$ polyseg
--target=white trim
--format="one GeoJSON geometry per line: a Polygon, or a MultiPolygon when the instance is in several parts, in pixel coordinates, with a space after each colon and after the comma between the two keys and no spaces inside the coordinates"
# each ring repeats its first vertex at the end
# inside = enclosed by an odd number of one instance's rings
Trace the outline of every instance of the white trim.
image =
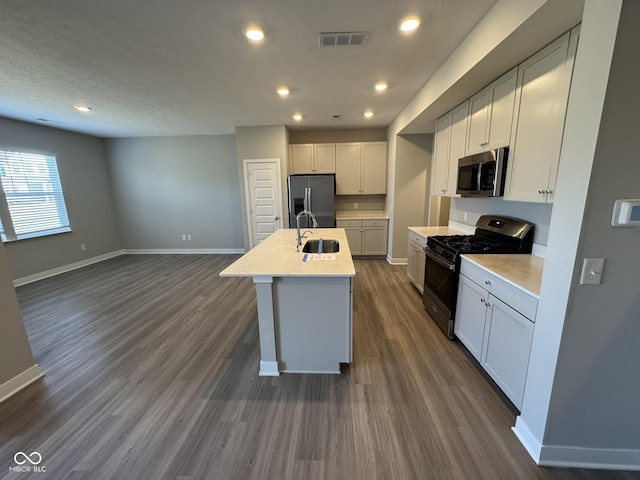
{"type": "Polygon", "coordinates": [[[121,252],[125,254],[151,254],[149,255],[158,254],[244,254],[245,252],[244,248],[195,248],[191,249],[125,249],[121,252]]]}
{"type": "Polygon", "coordinates": [[[619,470],[629,470],[640,471],[640,450],[622,449],[590,448],[567,446],[546,446],[539,443],[520,416],[518,416],[515,425],[512,430],[535,462],[540,466],[619,470]]]}
{"type": "Polygon", "coordinates": [[[0,403],[17,393],[42,377],[43,375],[38,365],[35,364],[16,376],[6,382],[0,386],[0,403]]]}
{"type": "Polygon", "coordinates": [[[277,191],[277,195],[279,206],[279,219],[281,227],[279,228],[284,228],[284,214],[282,196],[281,162],[281,158],[270,158],[268,159],[243,159],[243,166],[244,188],[245,198],[246,216],[248,224],[248,229],[249,249],[253,248],[254,244],[253,237],[253,229],[251,212],[251,201],[249,188],[248,165],[252,163],[276,163],[277,191]]]}
{"type": "Polygon", "coordinates": [[[629,470],[640,471],[640,450],[591,448],[558,446],[543,446],[538,464],[542,466],[581,468],[615,470],[629,470]]]}
{"type": "Polygon", "coordinates": [[[521,416],[516,417],[516,425],[512,429],[513,432],[536,463],[538,463],[540,458],[540,454],[542,446],[535,437],[524,422],[521,416]]]}
{"type": "Polygon", "coordinates": [[[97,256],[63,266],[41,272],[16,279],[13,281],[14,287],[20,286],[71,271],[90,265],[97,263],[122,255],[126,251],[118,250],[97,256]]]}
{"type": "Polygon", "coordinates": [[[387,256],[386,259],[389,264],[394,265],[407,265],[409,259],[405,258],[394,258],[390,256],[387,256]]]}
{"type": "Polygon", "coordinates": [[[260,369],[259,376],[280,376],[280,374],[277,361],[260,361],[260,369]]]}
{"type": "Polygon", "coordinates": [[[546,254],[547,247],[544,245],[534,243],[532,247],[532,255],[540,257],[545,258],[546,254]]]}
{"type": "Polygon", "coordinates": [[[339,368],[337,371],[329,370],[326,371],[322,370],[318,371],[300,370],[292,370],[286,369],[288,370],[283,370],[282,373],[293,374],[341,374],[341,370],[339,368]]]}

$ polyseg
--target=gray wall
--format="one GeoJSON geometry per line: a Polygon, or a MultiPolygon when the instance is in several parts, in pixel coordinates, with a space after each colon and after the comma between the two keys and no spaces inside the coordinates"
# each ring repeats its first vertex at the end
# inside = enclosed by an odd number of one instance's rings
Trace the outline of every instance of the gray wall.
{"type": "Polygon", "coordinates": [[[552,208],[552,204],[542,204],[523,202],[506,201],[501,198],[482,198],[478,199],[468,198],[452,198],[449,216],[450,220],[469,225],[474,226],[479,217],[484,214],[494,214],[519,218],[534,223],[536,226],[534,242],[541,245],[547,245],[552,208]],[[464,211],[468,212],[468,218],[466,222],[464,219],[464,211]]]}
{"type": "Polygon", "coordinates": [[[637,343],[640,338],[640,253],[640,227],[615,228],[610,226],[613,203],[617,198],[639,198],[640,168],[637,143],[638,123],[637,114],[640,110],[640,92],[637,85],[640,69],[637,59],[637,49],[640,44],[640,32],[637,27],[640,17],[640,3],[634,0],[625,0],[623,4],[595,156],[578,252],[578,265],[575,271],[553,387],[544,444],[587,447],[640,450],[640,350],[637,343]],[[578,285],[579,266],[583,257],[606,257],[602,285],[578,285]]]}
{"type": "Polygon", "coordinates": [[[332,143],[355,142],[367,142],[386,141],[387,137],[386,128],[380,129],[355,129],[333,130],[310,130],[306,131],[292,130],[289,133],[289,143],[293,144],[316,143],[332,143]]]}
{"type": "Polygon", "coordinates": [[[111,139],[106,141],[113,190],[123,249],[242,249],[243,244],[234,134],[215,136],[193,136],[111,139]],[[182,241],[181,234],[191,234],[191,241],[182,241]]]}
{"type": "Polygon", "coordinates": [[[421,134],[419,135],[398,135],[396,138],[393,221],[392,226],[392,249],[388,255],[394,259],[406,259],[408,254],[408,227],[426,225],[428,213],[426,202],[430,177],[430,168],[432,157],[433,135],[429,134],[421,134]]]}
{"type": "Polygon", "coordinates": [[[0,385],[6,382],[35,364],[27,338],[13,284],[4,245],[0,241],[0,304],[1,308],[0,321],[0,373],[0,385]]]}
{"type": "Polygon", "coordinates": [[[5,244],[13,277],[15,279],[63,266],[120,249],[120,242],[109,181],[103,141],[97,138],[42,126],[0,118],[0,148],[50,153],[56,155],[58,167],[71,226],[72,232],[58,235],[18,241],[5,244]],[[87,251],[80,250],[80,243],[86,243],[87,251]]]}
{"type": "Polygon", "coordinates": [[[285,126],[252,126],[250,127],[236,127],[236,144],[237,158],[238,184],[240,191],[240,200],[245,251],[249,249],[249,240],[243,172],[243,159],[281,159],[281,173],[282,201],[284,215],[282,227],[288,229],[287,186],[286,180],[288,173],[288,154],[289,133],[285,126]]]}

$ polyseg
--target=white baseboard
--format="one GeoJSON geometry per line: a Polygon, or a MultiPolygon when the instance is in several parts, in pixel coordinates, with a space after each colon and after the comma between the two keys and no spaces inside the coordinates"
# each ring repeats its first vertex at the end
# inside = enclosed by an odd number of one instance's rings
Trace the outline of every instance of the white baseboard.
{"type": "Polygon", "coordinates": [[[78,269],[90,265],[97,263],[122,255],[125,252],[122,250],[119,250],[111,252],[105,254],[90,258],[77,262],[41,272],[16,279],[13,282],[15,287],[20,286],[47,278],[78,269]]]}
{"type": "Polygon", "coordinates": [[[36,364],[11,379],[0,386],[0,403],[1,403],[18,392],[25,388],[43,376],[43,375],[38,365],[36,364]]]}
{"type": "Polygon", "coordinates": [[[193,249],[124,249],[123,254],[244,254],[246,250],[237,248],[195,248],[193,249]]]}
{"type": "Polygon", "coordinates": [[[394,258],[389,256],[388,255],[386,259],[389,264],[394,265],[407,265],[408,259],[406,258],[394,258]]]}
{"type": "Polygon", "coordinates": [[[278,365],[278,361],[260,361],[260,369],[259,376],[279,376],[280,374],[278,365]]]}
{"type": "Polygon", "coordinates": [[[539,463],[540,453],[542,445],[538,441],[529,429],[520,416],[516,417],[516,423],[512,430],[530,455],[536,463],[539,463]]]}
{"type": "Polygon", "coordinates": [[[517,417],[515,426],[512,430],[536,463],[541,466],[553,467],[599,469],[614,470],[625,470],[640,471],[640,450],[621,449],[592,448],[565,446],[541,445],[521,419],[521,417],[517,417]]]}

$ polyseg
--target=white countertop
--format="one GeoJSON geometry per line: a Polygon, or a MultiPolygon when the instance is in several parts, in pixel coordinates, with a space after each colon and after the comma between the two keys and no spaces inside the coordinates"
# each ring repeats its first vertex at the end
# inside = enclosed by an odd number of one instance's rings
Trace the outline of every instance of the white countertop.
{"type": "Polygon", "coordinates": [[[336,211],[336,220],[348,220],[371,219],[389,219],[388,213],[383,211],[336,211]]]}
{"type": "Polygon", "coordinates": [[[220,273],[220,277],[252,277],[259,276],[282,277],[302,276],[309,277],[355,277],[355,269],[344,229],[311,228],[312,234],[307,234],[307,238],[303,239],[303,243],[310,239],[334,239],[339,241],[340,249],[335,255],[335,260],[303,261],[304,252],[296,252],[296,229],[281,229],[275,232],[220,273]]]}
{"type": "Polygon", "coordinates": [[[440,235],[465,235],[466,233],[460,230],[451,227],[445,226],[416,226],[412,227],[407,227],[412,231],[424,237],[440,235]]]}
{"type": "Polygon", "coordinates": [[[480,267],[494,274],[518,288],[539,297],[541,283],[544,264],[544,259],[540,257],[532,255],[514,254],[466,254],[462,256],[480,267]]]}

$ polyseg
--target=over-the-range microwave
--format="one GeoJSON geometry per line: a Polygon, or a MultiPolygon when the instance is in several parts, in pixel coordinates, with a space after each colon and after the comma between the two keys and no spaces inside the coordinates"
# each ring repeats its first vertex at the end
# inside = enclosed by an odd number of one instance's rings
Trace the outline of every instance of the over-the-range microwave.
{"type": "Polygon", "coordinates": [[[464,197],[486,197],[503,196],[504,190],[508,152],[508,146],[499,148],[468,156],[459,159],[458,164],[457,193],[464,197]]]}

